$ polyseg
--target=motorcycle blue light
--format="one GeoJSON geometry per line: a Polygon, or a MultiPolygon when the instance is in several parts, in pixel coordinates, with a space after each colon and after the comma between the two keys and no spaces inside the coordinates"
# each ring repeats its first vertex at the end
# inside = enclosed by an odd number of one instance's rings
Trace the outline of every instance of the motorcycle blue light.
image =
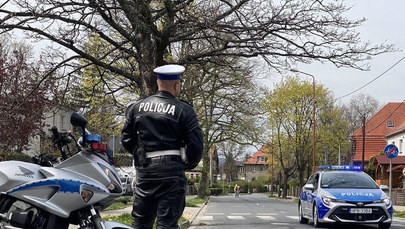
{"type": "Polygon", "coordinates": [[[101,136],[98,134],[87,134],[86,137],[86,141],[89,142],[101,142],[102,140],[101,136]]]}

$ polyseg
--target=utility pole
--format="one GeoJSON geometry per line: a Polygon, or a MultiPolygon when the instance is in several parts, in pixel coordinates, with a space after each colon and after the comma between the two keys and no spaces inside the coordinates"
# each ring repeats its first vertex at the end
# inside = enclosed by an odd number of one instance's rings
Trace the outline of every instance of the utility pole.
{"type": "Polygon", "coordinates": [[[363,114],[362,121],[362,169],[364,172],[364,168],[365,152],[365,114],[363,114]]]}

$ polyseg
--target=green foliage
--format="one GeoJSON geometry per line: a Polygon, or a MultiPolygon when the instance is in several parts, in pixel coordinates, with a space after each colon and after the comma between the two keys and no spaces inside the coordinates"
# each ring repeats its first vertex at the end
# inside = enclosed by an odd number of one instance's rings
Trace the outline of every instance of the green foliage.
{"type": "Polygon", "coordinates": [[[223,188],[209,188],[208,190],[210,195],[221,195],[223,192],[223,188]]]}
{"type": "Polygon", "coordinates": [[[132,215],[129,213],[125,213],[125,214],[114,216],[107,215],[102,217],[102,220],[109,221],[114,221],[119,222],[128,226],[132,226],[131,225],[133,221],[132,215]]]}
{"type": "Polygon", "coordinates": [[[398,217],[405,218],[405,211],[394,211],[393,214],[394,217],[398,217]]]}
{"type": "Polygon", "coordinates": [[[20,161],[29,162],[31,161],[31,157],[27,155],[20,153],[13,152],[9,152],[2,150],[0,150],[0,161],[13,160],[20,161]]]}
{"type": "Polygon", "coordinates": [[[205,203],[206,199],[207,198],[195,198],[191,199],[187,199],[186,202],[186,207],[197,207],[205,203]]]}
{"type": "Polygon", "coordinates": [[[128,204],[128,203],[132,204],[133,200],[132,196],[122,196],[118,198],[114,201],[117,202],[119,202],[124,204],[128,204]]]}
{"type": "Polygon", "coordinates": [[[337,163],[339,152],[350,147],[347,139],[348,125],[347,121],[343,119],[343,111],[334,105],[334,101],[329,91],[322,85],[315,85],[315,90],[312,89],[314,85],[306,81],[301,80],[296,76],[290,76],[275,86],[275,87],[266,97],[264,108],[268,113],[269,127],[272,131],[271,142],[269,146],[272,150],[274,157],[277,161],[276,165],[280,166],[281,172],[283,175],[282,184],[285,188],[289,178],[296,175],[297,170],[298,174],[299,185],[303,184],[306,170],[312,167],[312,144],[314,121],[316,122],[316,132],[315,165],[319,165],[324,159],[325,152],[328,151],[328,163],[337,163]],[[313,120],[313,108],[315,100],[315,120],[313,120]]]}
{"type": "Polygon", "coordinates": [[[299,183],[298,179],[292,179],[287,182],[290,189],[298,187],[299,183]]]}
{"type": "MultiPolygon", "coordinates": [[[[125,213],[125,214],[114,216],[109,215],[105,216],[102,217],[102,220],[107,221],[113,221],[121,223],[127,225],[127,226],[131,226],[133,221],[132,215],[129,213],[125,213]]],[[[184,221],[185,223],[186,219],[183,217],[181,217],[178,222],[179,228],[182,229],[183,229],[181,226],[184,221]]],[[[156,228],[156,220],[153,226],[154,229],[156,228]]]]}
{"type": "Polygon", "coordinates": [[[104,209],[102,210],[107,211],[114,210],[123,209],[129,206],[127,203],[117,202],[112,203],[111,205],[104,209]]]}

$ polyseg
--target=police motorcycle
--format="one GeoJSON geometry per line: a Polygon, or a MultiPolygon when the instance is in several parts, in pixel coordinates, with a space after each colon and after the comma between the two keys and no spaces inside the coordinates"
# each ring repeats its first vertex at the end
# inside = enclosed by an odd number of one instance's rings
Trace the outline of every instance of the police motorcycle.
{"type": "Polygon", "coordinates": [[[68,229],[70,224],[78,225],[77,228],[84,229],[129,229],[130,227],[116,222],[102,221],[99,211],[113,203],[114,199],[122,195],[122,189],[117,171],[109,161],[106,152],[106,145],[102,143],[100,135],[92,134],[85,129],[87,121],[83,116],[77,113],[73,113],[70,120],[72,125],[78,128],[82,135],[78,141],[79,152],[71,156],[68,143],[76,139],[69,133],[61,133],[53,126],[52,131],[52,141],[62,154],[62,161],[52,165],[53,160],[48,160],[44,158],[37,159],[38,164],[18,161],[0,161],[0,229],[68,229]]]}

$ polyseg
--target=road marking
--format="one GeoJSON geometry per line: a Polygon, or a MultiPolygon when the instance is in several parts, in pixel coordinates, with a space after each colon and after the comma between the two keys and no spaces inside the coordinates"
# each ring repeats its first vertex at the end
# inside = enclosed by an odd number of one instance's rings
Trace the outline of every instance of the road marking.
{"type": "Polygon", "coordinates": [[[273,221],[276,219],[272,216],[257,216],[255,217],[259,218],[263,220],[273,221]]]}
{"type": "Polygon", "coordinates": [[[198,220],[213,220],[213,216],[200,216],[202,217],[197,217],[198,220]]]}
{"type": "Polygon", "coordinates": [[[292,219],[297,220],[300,218],[297,216],[286,216],[286,217],[292,219]]]}
{"type": "Polygon", "coordinates": [[[275,213],[257,213],[257,215],[269,216],[267,215],[275,216],[279,214],[275,213]]]}
{"type": "Polygon", "coordinates": [[[206,215],[224,215],[224,213],[203,213],[206,215]]]}
{"type": "Polygon", "coordinates": [[[229,213],[232,215],[251,215],[251,213],[229,213]]]}
{"type": "Polygon", "coordinates": [[[270,224],[277,225],[289,225],[289,223],[272,223],[270,224]]]}
{"type": "Polygon", "coordinates": [[[246,219],[242,216],[227,216],[228,219],[237,220],[243,220],[246,219]]]}

